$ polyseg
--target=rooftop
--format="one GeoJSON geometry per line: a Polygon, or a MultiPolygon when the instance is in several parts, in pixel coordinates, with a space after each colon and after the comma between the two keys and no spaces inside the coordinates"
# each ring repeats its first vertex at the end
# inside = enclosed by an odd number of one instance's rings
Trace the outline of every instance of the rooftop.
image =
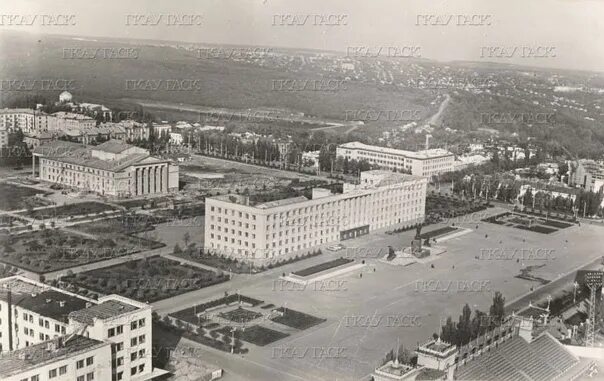
{"type": "Polygon", "coordinates": [[[69,317],[76,321],[87,324],[93,324],[95,319],[104,320],[119,316],[123,314],[135,311],[139,309],[138,307],[116,300],[109,300],[93,306],[77,311],[72,312],[69,317]]]}
{"type": "Polygon", "coordinates": [[[339,148],[350,149],[357,149],[369,151],[406,157],[416,159],[426,159],[450,156],[454,155],[447,150],[438,148],[418,151],[410,151],[377,146],[368,145],[358,142],[350,142],[339,145],[339,148]]]}
{"type": "Polygon", "coordinates": [[[99,151],[101,151],[113,153],[119,153],[123,152],[128,149],[134,147],[131,145],[129,145],[118,140],[114,140],[112,139],[94,147],[93,149],[99,151]]]}
{"type": "Polygon", "coordinates": [[[14,295],[12,299],[13,305],[20,307],[49,318],[66,323],[68,322],[68,317],[72,312],[86,308],[88,301],[85,299],[57,291],[53,290],[47,290],[38,293],[14,295]]]}
{"type": "Polygon", "coordinates": [[[148,153],[133,153],[119,159],[111,160],[106,160],[91,156],[93,151],[98,151],[116,153],[111,151],[123,152],[123,150],[133,146],[128,145],[124,143],[116,143],[112,140],[96,146],[85,146],[80,144],[61,141],[56,140],[35,148],[32,153],[61,162],[109,171],[117,172],[135,164],[158,163],[163,161],[150,156],[148,153]]]}
{"type": "Polygon", "coordinates": [[[71,357],[81,353],[85,353],[97,348],[110,345],[109,343],[105,343],[82,336],[77,335],[67,339],[63,337],[58,340],[57,339],[30,346],[11,352],[0,357],[0,378],[3,379],[13,375],[23,373],[31,369],[37,368],[46,363],[51,363],[71,357]]]}

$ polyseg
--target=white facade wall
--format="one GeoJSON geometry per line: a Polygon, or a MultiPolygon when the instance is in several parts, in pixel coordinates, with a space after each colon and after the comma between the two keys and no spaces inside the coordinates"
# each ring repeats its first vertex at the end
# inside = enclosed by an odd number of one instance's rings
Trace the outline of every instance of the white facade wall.
{"type": "Polygon", "coordinates": [[[104,345],[100,347],[93,347],[89,350],[72,357],[63,358],[42,365],[42,366],[13,375],[1,381],[18,381],[35,379],[38,375],[38,381],[85,381],[89,380],[100,381],[111,380],[111,354],[109,345],[104,345]],[[82,359],[84,362],[84,366],[78,368],[78,364],[82,359]],[[92,358],[92,364],[87,365],[86,360],[92,358]],[[57,375],[50,378],[51,371],[57,375]]]}
{"type": "Polygon", "coordinates": [[[442,173],[450,172],[454,170],[454,155],[450,153],[424,157],[426,158],[415,157],[405,151],[400,150],[388,149],[387,150],[382,147],[377,147],[367,146],[359,148],[348,147],[337,147],[336,152],[337,156],[359,161],[365,160],[371,164],[377,165],[384,169],[408,170],[413,175],[429,177],[442,173]]]}
{"type": "Polygon", "coordinates": [[[244,196],[237,196],[241,203],[234,203],[220,198],[206,198],[206,212],[204,232],[204,249],[211,252],[248,260],[267,260],[299,253],[304,253],[320,245],[350,238],[347,234],[353,229],[358,229],[364,234],[374,230],[394,226],[410,226],[424,220],[427,179],[419,179],[377,188],[357,190],[311,200],[303,201],[264,209],[246,205],[244,196]]]}

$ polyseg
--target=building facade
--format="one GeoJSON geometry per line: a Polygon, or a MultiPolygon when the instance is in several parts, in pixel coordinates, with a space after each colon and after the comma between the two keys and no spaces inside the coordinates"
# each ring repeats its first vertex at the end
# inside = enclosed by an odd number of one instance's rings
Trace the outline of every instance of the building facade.
{"type": "Polygon", "coordinates": [[[178,190],[178,166],[171,161],[151,157],[147,150],[140,148],[115,140],[110,140],[97,146],[88,147],[75,143],[57,141],[38,147],[33,151],[32,164],[32,173],[36,176],[36,162],[39,163],[38,179],[85,191],[89,191],[104,195],[120,197],[134,197],[150,195],[166,194],[178,190]]]}
{"type": "Polygon", "coordinates": [[[111,344],[77,335],[72,335],[33,345],[13,352],[0,358],[0,378],[4,381],[32,381],[81,381],[110,380],[112,376],[111,361],[111,344]]]}
{"type": "MultiPolygon", "coordinates": [[[[46,350],[48,356],[16,373],[11,374],[9,380],[22,380],[25,375],[40,375],[39,380],[55,379],[56,376],[65,376],[56,380],[80,380],[79,375],[84,374],[88,377],[93,365],[97,373],[86,380],[149,380],[163,372],[158,369],[154,370],[151,363],[152,313],[150,305],[116,295],[110,295],[93,300],[19,276],[0,279],[0,343],[3,355],[0,359],[1,365],[4,358],[19,358],[19,354],[46,350]],[[91,344],[82,347],[82,354],[72,353],[67,357],[53,354],[63,348],[69,348],[68,344],[76,336],[75,342],[91,344]],[[87,358],[84,366],[89,368],[80,370],[79,358],[87,358]]],[[[4,368],[0,365],[0,375],[4,368]]]]}
{"type": "Polygon", "coordinates": [[[571,168],[569,180],[569,185],[583,188],[589,191],[598,192],[604,185],[604,164],[593,160],[583,159],[575,162],[571,163],[571,168]]]}
{"type": "Polygon", "coordinates": [[[349,239],[368,233],[373,230],[396,226],[411,226],[423,221],[425,212],[425,201],[427,182],[425,178],[386,171],[369,171],[361,173],[361,185],[345,184],[343,194],[333,194],[328,189],[314,188],[311,200],[303,196],[253,205],[247,196],[233,195],[210,197],[206,198],[205,213],[204,249],[209,252],[261,263],[306,252],[323,244],[349,239]]]}
{"type": "Polygon", "coordinates": [[[55,130],[57,122],[56,118],[43,112],[30,109],[2,109],[0,112],[0,129],[5,129],[10,132],[20,130],[24,133],[35,133],[55,130]]]}
{"type": "Polygon", "coordinates": [[[349,160],[366,161],[371,164],[376,165],[383,169],[398,170],[403,170],[417,176],[429,177],[440,174],[453,171],[455,158],[451,152],[443,149],[430,149],[419,151],[408,151],[376,146],[367,145],[359,142],[350,142],[338,146],[336,150],[336,155],[349,160]]]}

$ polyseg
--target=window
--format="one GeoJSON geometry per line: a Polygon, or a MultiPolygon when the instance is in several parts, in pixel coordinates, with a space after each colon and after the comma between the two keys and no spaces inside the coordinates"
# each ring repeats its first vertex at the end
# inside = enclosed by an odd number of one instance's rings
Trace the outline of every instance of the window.
{"type": "Polygon", "coordinates": [[[83,368],[84,366],[84,360],[82,359],[83,360],[78,360],[76,364],[76,368],[79,369],[83,368]]]}
{"type": "Polygon", "coordinates": [[[93,364],[94,360],[94,358],[92,357],[88,357],[86,360],[86,365],[89,366],[93,364]]]}
{"type": "Polygon", "coordinates": [[[86,375],[86,381],[93,381],[94,379],[94,372],[91,372],[86,375]]]}
{"type": "Polygon", "coordinates": [[[39,326],[44,327],[44,320],[41,318],[39,318],[39,326]]]}
{"type": "Polygon", "coordinates": [[[122,366],[124,364],[124,360],[123,357],[120,357],[116,359],[116,365],[118,366],[122,366]]]}
{"type": "Polygon", "coordinates": [[[116,329],[116,334],[122,334],[123,332],[123,325],[119,325],[121,326],[117,326],[116,329]]]}
{"type": "Polygon", "coordinates": [[[115,330],[116,329],[112,328],[108,330],[108,337],[112,337],[115,336],[115,330]]]}
{"type": "Polygon", "coordinates": [[[135,337],[131,339],[131,346],[136,346],[138,344],[138,340],[137,337],[135,337]]]}
{"type": "Polygon", "coordinates": [[[131,330],[134,330],[138,328],[138,323],[137,321],[133,321],[132,323],[131,321],[131,330]]]}
{"type": "Polygon", "coordinates": [[[140,319],[139,322],[139,327],[144,327],[145,325],[145,319],[143,318],[144,319],[140,319]]]}
{"type": "Polygon", "coordinates": [[[139,339],[139,344],[144,344],[145,342],[145,335],[141,335],[140,337],[139,335],[138,341],[139,339]]]}
{"type": "Polygon", "coordinates": [[[49,371],[49,378],[53,378],[57,377],[57,369],[53,369],[49,371]]]}
{"type": "Polygon", "coordinates": [[[39,381],[40,379],[39,380],[39,375],[33,375],[35,376],[31,376],[30,381],[39,381]]]}
{"type": "Polygon", "coordinates": [[[60,367],[59,370],[59,375],[63,375],[67,373],[67,365],[60,367]]]}
{"type": "Polygon", "coordinates": [[[86,376],[82,375],[77,377],[77,381],[85,381],[85,377],[86,376]]]}
{"type": "Polygon", "coordinates": [[[119,372],[118,374],[117,372],[117,380],[119,381],[123,379],[123,372],[119,372]]]}
{"type": "Polygon", "coordinates": [[[144,370],[144,365],[146,364],[140,364],[139,367],[139,373],[142,373],[144,370]]]}
{"type": "Polygon", "coordinates": [[[132,354],[131,352],[131,361],[135,361],[137,358],[138,353],[137,352],[133,352],[132,354]]]}
{"type": "Polygon", "coordinates": [[[132,367],[131,370],[131,375],[135,375],[137,373],[137,369],[136,367],[132,367]]]}

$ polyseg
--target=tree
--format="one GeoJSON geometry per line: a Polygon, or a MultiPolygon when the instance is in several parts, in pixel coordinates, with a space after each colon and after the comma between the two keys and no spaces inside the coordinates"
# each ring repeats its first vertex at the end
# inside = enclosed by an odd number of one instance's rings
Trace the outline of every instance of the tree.
{"type": "Polygon", "coordinates": [[[505,299],[501,293],[501,292],[497,291],[493,298],[493,302],[490,308],[489,313],[491,317],[492,324],[500,325],[505,315],[505,299]]]}
{"type": "Polygon", "coordinates": [[[173,253],[176,254],[181,254],[182,252],[182,251],[181,247],[177,244],[174,245],[173,253]]]}

